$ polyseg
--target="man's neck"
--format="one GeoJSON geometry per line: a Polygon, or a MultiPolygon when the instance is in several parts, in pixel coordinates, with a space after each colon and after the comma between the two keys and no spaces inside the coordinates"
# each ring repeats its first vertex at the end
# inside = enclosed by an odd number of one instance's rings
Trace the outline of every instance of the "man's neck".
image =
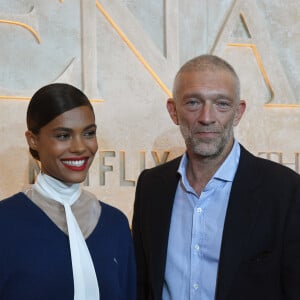
{"type": "Polygon", "coordinates": [[[186,175],[189,183],[193,188],[199,196],[204,188],[225,160],[231,151],[232,147],[230,149],[219,155],[214,157],[205,157],[197,155],[194,153],[190,153],[187,150],[188,157],[188,161],[186,171],[186,175]]]}

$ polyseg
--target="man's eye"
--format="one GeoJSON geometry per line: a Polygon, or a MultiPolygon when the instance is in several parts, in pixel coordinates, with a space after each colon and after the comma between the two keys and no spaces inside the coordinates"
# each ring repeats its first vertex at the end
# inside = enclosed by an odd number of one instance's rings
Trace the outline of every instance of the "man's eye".
{"type": "Polygon", "coordinates": [[[199,109],[201,105],[201,101],[197,100],[199,99],[190,98],[192,99],[187,99],[185,103],[187,109],[192,111],[197,110],[199,109]]]}
{"type": "Polygon", "coordinates": [[[226,101],[219,101],[221,102],[217,102],[217,107],[218,107],[223,110],[226,110],[230,108],[231,107],[230,103],[229,103],[226,101]]]}
{"type": "Polygon", "coordinates": [[[192,100],[188,100],[187,103],[188,105],[193,106],[199,104],[199,101],[194,99],[190,99],[192,100]]]}

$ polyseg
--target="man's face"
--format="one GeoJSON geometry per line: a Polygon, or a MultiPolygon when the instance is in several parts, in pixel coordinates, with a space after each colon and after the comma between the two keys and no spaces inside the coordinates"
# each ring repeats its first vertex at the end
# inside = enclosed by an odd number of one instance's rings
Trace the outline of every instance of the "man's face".
{"type": "Polygon", "coordinates": [[[175,100],[169,98],[167,106],[170,114],[175,124],[179,125],[189,154],[204,157],[209,157],[213,158],[222,155],[224,158],[230,152],[233,142],[233,127],[237,125],[245,109],[245,102],[237,99],[236,86],[236,79],[230,72],[222,70],[205,70],[201,71],[196,71],[182,72],[177,78],[175,84],[175,100]]]}

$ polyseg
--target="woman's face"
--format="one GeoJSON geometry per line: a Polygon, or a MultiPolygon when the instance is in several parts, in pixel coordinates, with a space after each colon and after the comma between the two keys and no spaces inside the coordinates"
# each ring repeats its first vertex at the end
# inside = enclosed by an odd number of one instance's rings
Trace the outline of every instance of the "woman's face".
{"type": "Polygon", "coordinates": [[[36,135],[29,131],[26,132],[27,141],[30,147],[38,152],[40,160],[42,172],[63,182],[68,183],[79,183],[85,180],[87,173],[97,151],[98,147],[96,136],[96,132],[95,117],[93,112],[89,106],[81,106],[65,112],[57,117],[40,129],[40,133],[36,135]]]}

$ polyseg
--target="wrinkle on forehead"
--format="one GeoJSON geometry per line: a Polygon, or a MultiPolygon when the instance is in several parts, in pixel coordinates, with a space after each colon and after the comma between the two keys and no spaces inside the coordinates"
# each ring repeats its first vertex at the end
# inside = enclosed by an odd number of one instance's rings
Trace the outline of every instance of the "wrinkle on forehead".
{"type": "Polygon", "coordinates": [[[180,99],[178,98],[186,97],[186,94],[193,94],[201,96],[216,95],[222,95],[226,98],[238,101],[241,100],[236,96],[239,95],[239,90],[237,85],[236,78],[229,71],[222,69],[217,69],[213,70],[209,69],[198,71],[186,71],[179,73],[175,80],[173,94],[176,102],[180,99]]]}

